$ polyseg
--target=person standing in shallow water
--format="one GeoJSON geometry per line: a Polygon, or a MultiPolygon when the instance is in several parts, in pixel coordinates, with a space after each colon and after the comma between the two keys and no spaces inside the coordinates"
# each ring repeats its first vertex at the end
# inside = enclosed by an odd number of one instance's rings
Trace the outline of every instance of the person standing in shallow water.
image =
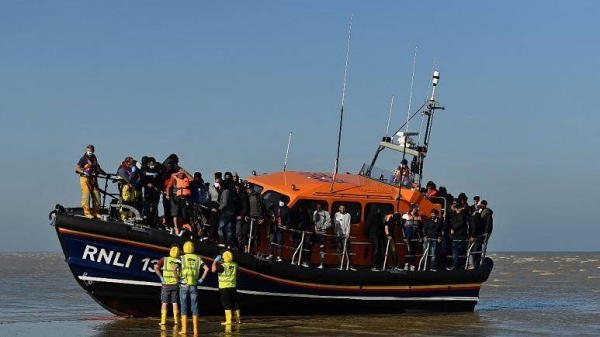
{"type": "Polygon", "coordinates": [[[189,297],[192,315],[193,329],[194,336],[198,334],[198,319],[199,314],[197,297],[198,293],[197,286],[201,284],[206,277],[209,270],[208,266],[203,262],[200,256],[194,253],[194,245],[192,241],[186,241],[183,247],[184,255],[181,256],[181,273],[176,275],[176,278],[179,279],[180,287],[181,321],[181,329],[180,334],[187,334],[188,300],[189,297]],[[199,273],[202,271],[202,275],[199,273]]]}
{"type": "Polygon", "coordinates": [[[87,218],[101,218],[99,213],[100,203],[100,195],[97,177],[100,174],[107,174],[101,168],[94,153],[95,150],[93,145],[88,145],[86,151],[77,164],[75,170],[80,176],[80,180],[82,195],[81,203],[84,214],[87,218]]]}
{"type": "Polygon", "coordinates": [[[229,251],[225,251],[222,256],[218,255],[215,259],[212,265],[211,270],[213,273],[218,272],[218,277],[219,289],[221,297],[221,301],[225,311],[225,321],[220,324],[228,326],[234,323],[241,324],[240,309],[237,299],[237,288],[238,267],[237,263],[233,262],[233,254],[229,251]],[[223,264],[217,265],[217,264],[222,258],[223,264]],[[232,322],[232,318],[234,318],[234,322],[232,322]]]}
{"type": "Polygon", "coordinates": [[[168,304],[172,302],[173,310],[174,324],[179,325],[179,292],[177,274],[180,273],[180,267],[181,261],[179,260],[180,252],[179,246],[173,243],[168,256],[161,258],[154,268],[161,281],[161,320],[159,325],[164,327],[166,324],[166,319],[168,308],[168,304]]]}

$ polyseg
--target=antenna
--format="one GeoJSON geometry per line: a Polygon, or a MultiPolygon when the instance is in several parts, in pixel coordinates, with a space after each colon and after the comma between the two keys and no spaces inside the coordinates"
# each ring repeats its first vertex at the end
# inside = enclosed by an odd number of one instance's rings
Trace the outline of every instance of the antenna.
{"type": "Polygon", "coordinates": [[[291,142],[292,132],[289,133],[287,148],[286,151],[284,162],[283,170],[285,173],[287,164],[289,151],[291,142]]]}
{"type": "Polygon", "coordinates": [[[350,41],[352,26],[353,15],[351,14],[348,34],[347,47],[344,72],[342,98],[340,115],[340,119],[338,137],[337,151],[336,158],[334,164],[334,170],[333,174],[330,188],[330,192],[333,192],[333,189],[336,175],[338,171],[340,147],[341,143],[342,129],[343,117],[344,109],[345,95],[347,79],[347,74],[348,62],[350,46],[350,41]]]}
{"type": "Polygon", "coordinates": [[[389,111],[388,115],[388,119],[386,129],[385,138],[387,139],[388,137],[390,121],[391,121],[391,116],[393,108],[394,101],[395,95],[392,95],[389,111]]]}
{"type": "Polygon", "coordinates": [[[410,90],[408,107],[407,112],[406,132],[409,132],[409,124],[411,107],[412,103],[413,91],[414,79],[416,64],[416,58],[417,54],[418,46],[415,46],[415,49],[413,59],[413,64],[411,80],[410,90]]]}

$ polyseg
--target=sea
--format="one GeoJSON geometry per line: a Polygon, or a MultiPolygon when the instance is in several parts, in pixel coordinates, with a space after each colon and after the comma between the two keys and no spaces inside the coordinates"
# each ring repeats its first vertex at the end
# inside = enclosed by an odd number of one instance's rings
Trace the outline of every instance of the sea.
{"type": "MultiPolygon", "coordinates": [[[[200,317],[200,336],[587,336],[600,336],[600,253],[502,253],[489,254],[496,264],[488,281],[482,286],[479,303],[474,312],[463,313],[407,314],[334,315],[326,316],[244,317],[242,325],[227,329],[220,325],[221,317],[200,317]]],[[[115,317],[99,305],[81,289],[68,269],[61,252],[46,253],[0,253],[0,336],[179,336],[177,330],[170,325],[164,330],[159,329],[158,318],[128,319],[115,317]]]]}

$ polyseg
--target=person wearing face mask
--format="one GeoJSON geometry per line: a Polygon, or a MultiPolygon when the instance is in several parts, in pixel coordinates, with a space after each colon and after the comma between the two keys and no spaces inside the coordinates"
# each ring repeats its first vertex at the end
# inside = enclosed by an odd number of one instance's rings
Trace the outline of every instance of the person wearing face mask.
{"type": "Polygon", "coordinates": [[[159,168],[156,164],[156,159],[153,157],[148,157],[146,162],[142,164],[141,173],[142,184],[144,189],[143,198],[143,215],[147,223],[153,226],[157,224],[158,218],[158,205],[160,198],[161,192],[160,188],[161,184],[159,173],[159,168]]]}
{"type": "Polygon", "coordinates": [[[75,170],[80,177],[80,182],[82,194],[81,202],[84,214],[88,218],[101,218],[99,213],[100,203],[100,193],[97,179],[97,175],[107,173],[102,170],[94,153],[94,145],[88,145],[84,154],[77,163],[75,170]]]}
{"type": "Polygon", "coordinates": [[[273,221],[271,222],[269,234],[269,254],[266,259],[273,259],[273,253],[276,246],[276,259],[278,262],[282,262],[281,256],[282,246],[283,230],[288,228],[290,224],[290,210],[287,204],[287,199],[285,196],[281,196],[278,204],[273,206],[273,221]]]}

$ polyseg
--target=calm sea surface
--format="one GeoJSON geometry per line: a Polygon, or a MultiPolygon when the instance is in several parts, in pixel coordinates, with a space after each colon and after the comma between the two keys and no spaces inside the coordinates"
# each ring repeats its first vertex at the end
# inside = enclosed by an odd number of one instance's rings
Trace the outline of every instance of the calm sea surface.
{"type": "MultiPolygon", "coordinates": [[[[500,253],[491,255],[495,262],[495,269],[481,291],[480,302],[473,313],[448,314],[423,314],[347,316],[243,317],[244,324],[228,333],[220,324],[222,317],[201,317],[200,325],[201,335],[218,336],[389,336],[409,335],[430,336],[450,335],[467,336],[500,336],[577,335],[600,336],[600,253],[500,253]]],[[[176,336],[170,326],[165,332],[158,328],[158,319],[124,319],[116,318],[99,306],[78,286],[63,259],[62,253],[0,253],[0,336],[176,336]]]]}

